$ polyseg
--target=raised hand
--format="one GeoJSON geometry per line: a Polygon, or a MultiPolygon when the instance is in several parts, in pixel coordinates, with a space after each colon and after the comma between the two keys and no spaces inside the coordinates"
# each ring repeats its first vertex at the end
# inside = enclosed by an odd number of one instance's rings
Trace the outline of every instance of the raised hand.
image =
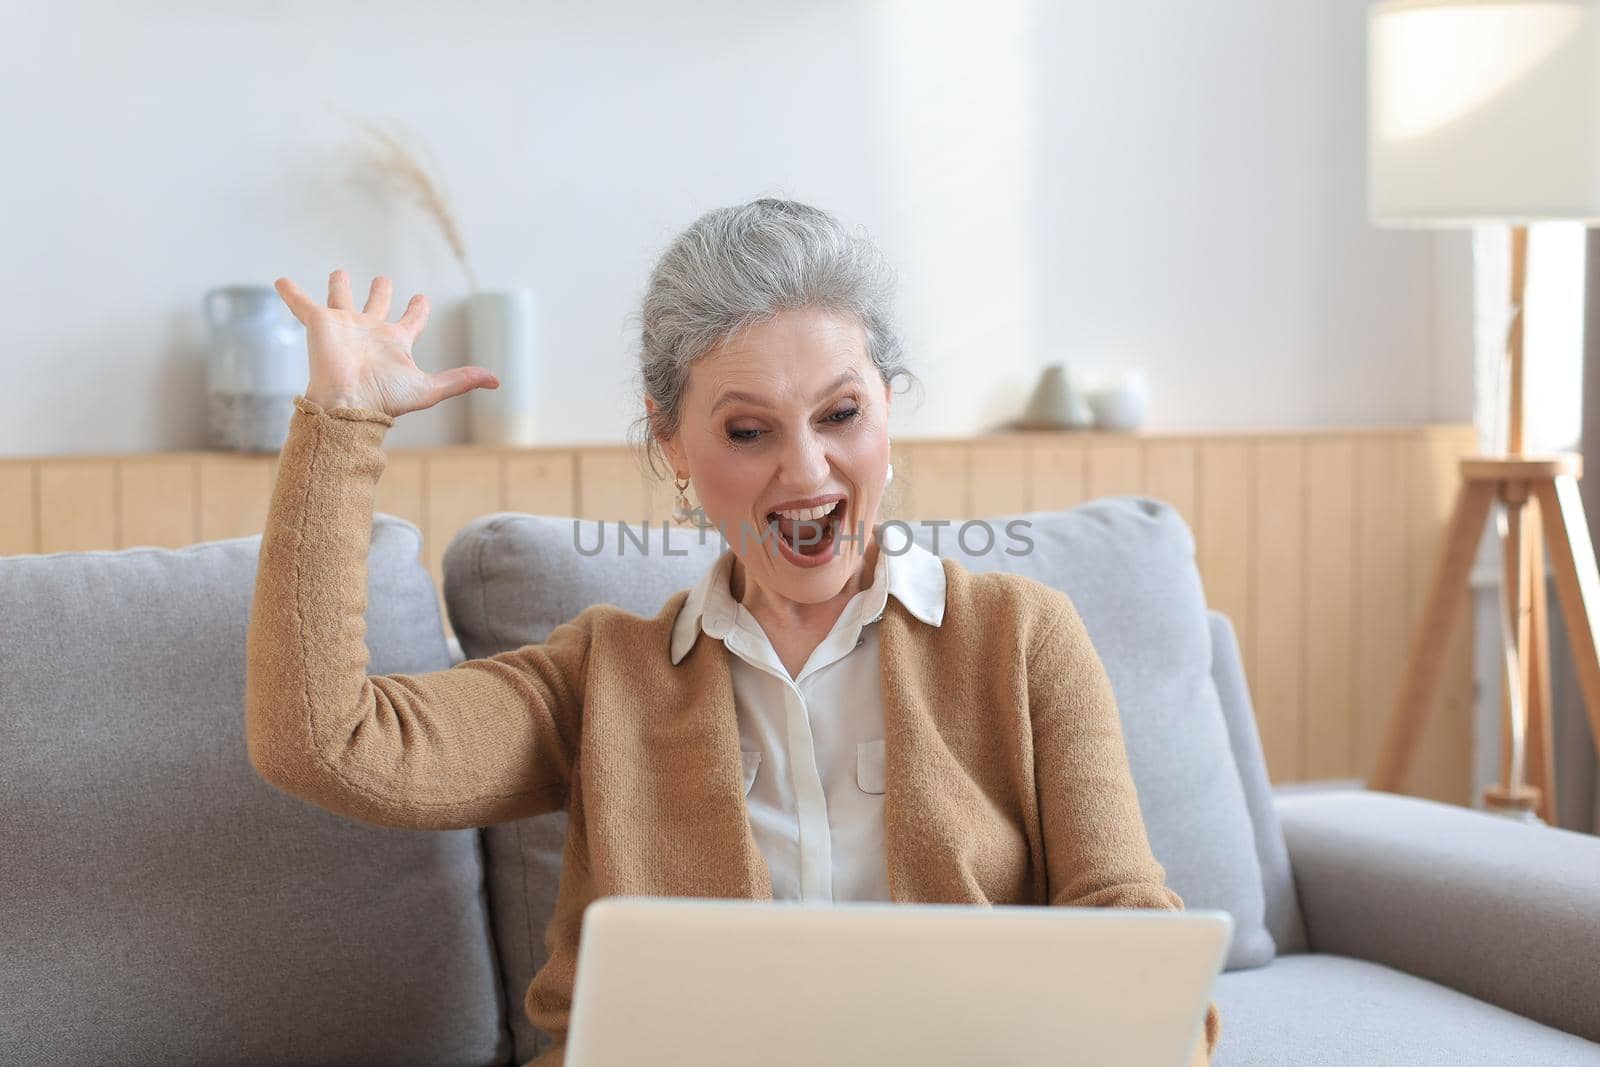
{"type": "Polygon", "coordinates": [[[307,327],[310,375],[305,397],[325,408],[344,406],[374,409],[395,417],[428,407],[476,388],[498,388],[498,378],[484,367],[468,366],[432,373],[417,368],[410,350],[426,324],[429,308],[426,296],[414,294],[398,322],[388,322],[393,285],[387,277],[375,276],[363,310],[354,310],[348,274],[341,268],[330,275],[327,306],[317,303],[288,278],[278,277],[274,287],[296,318],[307,327]]]}

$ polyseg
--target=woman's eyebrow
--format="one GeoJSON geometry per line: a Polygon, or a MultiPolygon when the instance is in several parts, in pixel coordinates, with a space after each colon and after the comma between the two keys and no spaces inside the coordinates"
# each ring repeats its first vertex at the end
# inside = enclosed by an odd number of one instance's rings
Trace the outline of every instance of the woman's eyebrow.
{"type": "MultiPolygon", "coordinates": [[[[709,411],[713,415],[720,407],[731,401],[740,400],[759,406],[770,406],[765,398],[757,395],[735,390],[728,390],[719,395],[709,411]]],[[[813,403],[818,402],[829,394],[849,383],[860,383],[861,377],[857,370],[852,369],[843,373],[821,389],[813,399],[813,403]]]]}

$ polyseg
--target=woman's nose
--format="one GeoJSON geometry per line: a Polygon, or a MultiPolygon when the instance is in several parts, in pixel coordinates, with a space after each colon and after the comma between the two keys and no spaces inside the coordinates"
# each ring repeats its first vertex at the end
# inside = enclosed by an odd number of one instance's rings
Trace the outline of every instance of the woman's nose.
{"type": "Polygon", "coordinates": [[[826,480],[830,468],[823,442],[814,431],[791,436],[782,457],[782,467],[779,474],[782,481],[803,491],[820,486],[826,480]]]}

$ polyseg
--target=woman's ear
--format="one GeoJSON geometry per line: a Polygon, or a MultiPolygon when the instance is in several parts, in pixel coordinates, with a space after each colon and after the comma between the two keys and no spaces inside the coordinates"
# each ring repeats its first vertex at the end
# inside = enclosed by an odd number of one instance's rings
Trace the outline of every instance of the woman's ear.
{"type": "Polygon", "coordinates": [[[669,436],[660,434],[657,425],[658,408],[653,399],[647,396],[645,402],[649,420],[651,436],[666,458],[674,473],[687,472],[687,463],[682,451],[679,436],[675,433],[669,436]]]}

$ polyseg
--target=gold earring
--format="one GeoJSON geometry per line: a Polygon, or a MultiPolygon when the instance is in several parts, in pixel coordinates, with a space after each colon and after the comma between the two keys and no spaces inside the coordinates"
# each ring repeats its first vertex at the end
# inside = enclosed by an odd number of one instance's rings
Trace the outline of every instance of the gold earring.
{"type": "Polygon", "coordinates": [[[691,507],[685,492],[689,484],[688,477],[677,477],[674,483],[678,493],[673,510],[673,520],[680,525],[692,525],[702,531],[710,529],[714,524],[701,506],[691,507]]]}
{"type": "Polygon", "coordinates": [[[675,501],[672,514],[674,522],[683,525],[689,522],[692,512],[685,492],[689,483],[687,477],[679,476],[675,478],[674,484],[678,494],[675,501]]]}

